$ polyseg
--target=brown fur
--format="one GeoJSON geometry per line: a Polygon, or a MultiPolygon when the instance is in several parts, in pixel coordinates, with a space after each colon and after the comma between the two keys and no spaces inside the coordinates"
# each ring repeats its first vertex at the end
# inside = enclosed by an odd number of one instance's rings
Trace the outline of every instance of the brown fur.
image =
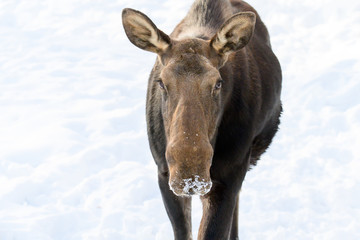
{"type": "Polygon", "coordinates": [[[123,10],[123,22],[126,33],[132,43],[145,50],[157,53],[158,57],[149,79],[147,101],[147,119],[150,147],[159,171],[159,185],[167,212],[173,226],[175,239],[192,239],[191,232],[190,196],[194,194],[200,195],[203,203],[203,215],[198,236],[199,240],[208,239],[237,239],[238,194],[245,176],[251,164],[255,165],[260,156],[270,144],[278,128],[281,105],[280,97],[281,85],[281,71],[279,63],[272,51],[267,30],[255,10],[247,3],[237,0],[196,0],[185,18],[177,26],[170,36],[160,31],[148,17],[135,10],[127,9],[123,10]]]}

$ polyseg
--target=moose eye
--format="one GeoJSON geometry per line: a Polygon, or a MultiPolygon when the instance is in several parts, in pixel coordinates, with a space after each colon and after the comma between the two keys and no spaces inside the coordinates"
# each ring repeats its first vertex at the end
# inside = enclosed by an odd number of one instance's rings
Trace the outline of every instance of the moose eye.
{"type": "Polygon", "coordinates": [[[223,82],[223,80],[218,80],[214,88],[215,88],[215,90],[221,89],[223,82]]]}
{"type": "Polygon", "coordinates": [[[157,82],[159,85],[161,89],[165,89],[164,82],[163,84],[162,80],[157,80],[157,82]]]}

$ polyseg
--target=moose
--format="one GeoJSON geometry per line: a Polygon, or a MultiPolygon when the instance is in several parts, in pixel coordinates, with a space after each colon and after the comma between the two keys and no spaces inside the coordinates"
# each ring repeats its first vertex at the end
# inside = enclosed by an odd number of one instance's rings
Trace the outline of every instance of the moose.
{"type": "Polygon", "coordinates": [[[239,193],[247,171],[255,164],[271,143],[274,136],[278,130],[282,108],[280,97],[282,77],[280,65],[272,50],[268,31],[255,9],[242,0],[196,0],[185,17],[169,35],[163,32],[143,13],[129,8],[124,9],[122,13],[123,25],[127,36],[134,45],[144,50],[156,53],[157,58],[149,78],[146,105],[147,131],[151,151],[158,168],[158,181],[164,204],[173,228],[175,240],[192,240],[191,217],[191,196],[199,194],[203,207],[203,214],[198,235],[198,240],[238,240],[238,225],[239,193]]]}

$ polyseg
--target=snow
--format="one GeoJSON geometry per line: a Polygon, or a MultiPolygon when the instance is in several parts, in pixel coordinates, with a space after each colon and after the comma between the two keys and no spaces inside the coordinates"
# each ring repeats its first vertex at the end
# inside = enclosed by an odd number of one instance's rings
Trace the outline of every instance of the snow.
{"type": "Polygon", "coordinates": [[[199,176],[195,174],[194,178],[190,178],[182,179],[179,185],[180,189],[177,189],[177,191],[173,188],[174,182],[170,180],[171,184],[169,182],[169,187],[176,195],[181,196],[188,197],[194,194],[202,196],[209,192],[212,186],[212,182],[211,181],[207,181],[199,176]],[[181,193],[179,195],[178,191],[179,192],[181,193]]]}
{"type": "MultiPolygon", "coordinates": [[[[150,239],[165,240],[172,239],[172,232],[157,185],[157,172],[148,147],[144,114],[147,78],[155,58],[153,54],[139,50],[126,39],[121,23],[121,11],[125,6],[137,9],[148,15],[159,28],[169,33],[187,12],[193,0],[175,1],[133,1],[127,0],[107,1],[74,0],[54,1],[1,0],[0,6],[0,239],[42,240],[115,239],[150,239]]],[[[283,98],[284,111],[280,130],[270,148],[245,179],[240,200],[240,239],[360,239],[360,147],[360,43],[360,2],[351,0],[337,1],[254,0],[250,2],[258,11],[269,29],[273,48],[283,67],[283,98]]],[[[201,214],[201,205],[196,196],[193,201],[193,235],[196,236],[201,214]]]]}

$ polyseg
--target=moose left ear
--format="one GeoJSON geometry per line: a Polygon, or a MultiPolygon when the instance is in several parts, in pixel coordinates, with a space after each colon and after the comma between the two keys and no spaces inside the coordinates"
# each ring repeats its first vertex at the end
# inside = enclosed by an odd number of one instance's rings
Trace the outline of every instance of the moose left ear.
{"type": "Polygon", "coordinates": [[[125,8],[122,13],[122,18],[123,24],[126,34],[131,42],[138,47],[144,50],[154,52],[158,54],[164,53],[166,49],[170,46],[171,42],[170,37],[157,28],[153,22],[144,14],[139,11],[129,8],[125,8]]]}
{"type": "Polygon", "coordinates": [[[249,42],[254,31],[256,19],[255,13],[251,12],[242,12],[234,15],[225,22],[220,29],[211,40],[210,45],[219,55],[223,56],[228,54],[234,51],[236,51],[242,48],[249,42]]]}

